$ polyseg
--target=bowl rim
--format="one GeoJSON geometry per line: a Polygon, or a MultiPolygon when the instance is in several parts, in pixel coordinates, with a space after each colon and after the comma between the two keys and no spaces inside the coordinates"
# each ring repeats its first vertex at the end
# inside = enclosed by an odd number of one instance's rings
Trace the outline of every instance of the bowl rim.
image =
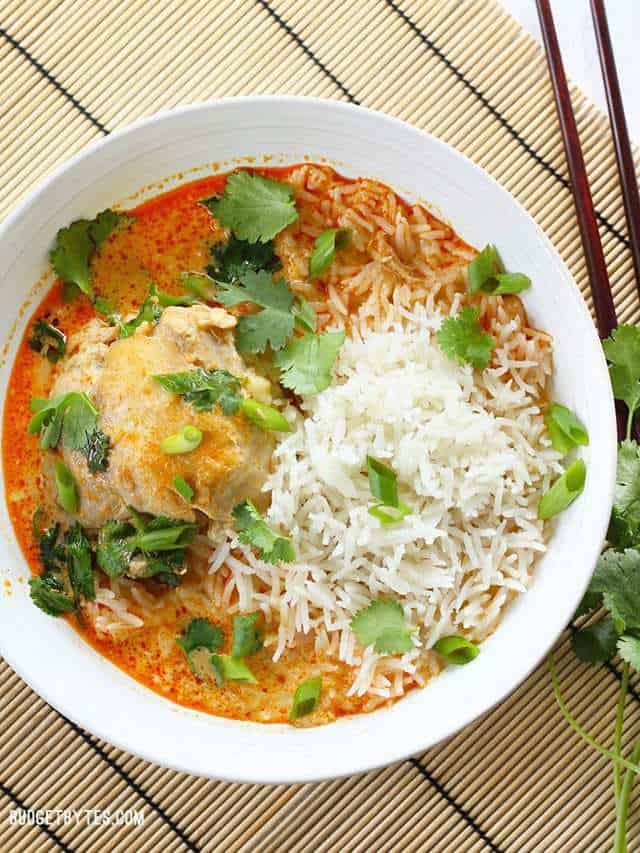
{"type": "MultiPolygon", "coordinates": [[[[375,756],[367,757],[358,752],[355,756],[333,758],[326,767],[308,772],[291,771],[296,760],[287,762],[287,767],[263,767],[259,761],[253,770],[244,765],[241,773],[212,771],[178,760],[174,754],[163,758],[162,753],[138,747],[135,742],[135,733],[129,738],[122,733],[114,737],[108,726],[96,724],[74,699],[67,701],[36,684],[17,654],[7,650],[3,634],[0,629],[0,653],[19,676],[41,697],[65,717],[119,748],[158,765],[194,774],[235,782],[279,784],[316,781],[368,771],[408,757],[444,741],[500,703],[522,683],[540,662],[562,633],[588,583],[587,577],[576,589],[574,603],[566,608],[566,619],[557,619],[553,635],[549,634],[544,651],[533,656],[511,676],[509,683],[482,703],[482,708],[452,722],[448,731],[436,739],[414,732],[411,746],[398,747],[393,740],[379,742],[375,756]]],[[[231,104],[249,108],[254,104],[269,104],[294,108],[311,103],[347,114],[364,114],[374,121],[401,130],[445,150],[477,172],[516,207],[562,270],[567,283],[571,285],[578,309],[591,318],[579,290],[563,259],[543,230],[514,196],[484,169],[458,150],[432,135],[402,120],[363,106],[322,98],[284,95],[250,95],[211,100],[168,109],[143,118],[90,143],[56,168],[33,188],[0,225],[0,244],[16,222],[20,220],[45,191],[87,158],[111,146],[114,142],[171,118],[224,108],[231,104]]],[[[608,473],[608,493],[601,496],[601,509],[589,522],[594,540],[604,542],[614,490],[616,459],[615,419],[612,395],[609,391],[608,408],[612,439],[608,451],[599,461],[608,473]]],[[[298,737],[305,737],[305,733],[342,727],[348,736],[348,728],[355,720],[392,712],[396,702],[391,708],[343,719],[323,727],[294,730],[298,737]]],[[[601,348],[592,320],[591,344],[601,348]]],[[[278,727],[252,723],[239,723],[264,730],[278,727]]],[[[592,570],[599,555],[594,551],[592,570]]],[[[194,712],[210,719],[210,715],[194,712]]],[[[408,696],[400,704],[410,701],[408,696]]],[[[607,366],[601,353],[602,364],[607,366]]],[[[174,703],[162,700],[173,707],[174,703]]]]}

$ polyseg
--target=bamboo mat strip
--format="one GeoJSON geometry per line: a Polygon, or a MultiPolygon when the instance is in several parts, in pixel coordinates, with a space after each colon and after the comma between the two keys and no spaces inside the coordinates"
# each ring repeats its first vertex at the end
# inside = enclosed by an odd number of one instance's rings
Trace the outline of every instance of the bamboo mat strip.
{"type": "MultiPolygon", "coordinates": [[[[262,92],[306,94],[365,104],[412,122],[457,147],[489,171],[523,203],[556,243],[586,296],[586,276],[544,59],[537,47],[493,0],[443,0],[428,4],[406,0],[327,0],[321,7],[302,0],[245,0],[202,4],[194,0],[95,0],[90,9],[72,0],[10,0],[2,5],[0,52],[2,178],[1,216],[53,167],[92,140],[135,119],[174,105],[228,95],[262,92]]],[[[501,705],[449,741],[418,758],[350,779],[287,787],[233,785],[199,779],[150,765],[90,736],[49,708],[0,662],[0,705],[4,727],[0,739],[0,850],[169,850],[300,851],[413,850],[448,851],[605,850],[611,843],[610,766],[585,749],[559,717],[543,666],[501,705]],[[17,804],[33,807],[145,808],[143,827],[14,827],[4,817],[17,804]]],[[[572,93],[620,319],[634,322],[640,317],[607,121],[574,89],[572,93]]],[[[572,658],[565,638],[558,648],[558,668],[571,708],[597,737],[608,739],[620,674],[616,667],[589,672],[572,658]]],[[[640,696],[635,690],[629,700],[625,744],[640,734],[640,696]]],[[[640,841],[640,819],[634,815],[630,829],[632,844],[640,841]]]]}

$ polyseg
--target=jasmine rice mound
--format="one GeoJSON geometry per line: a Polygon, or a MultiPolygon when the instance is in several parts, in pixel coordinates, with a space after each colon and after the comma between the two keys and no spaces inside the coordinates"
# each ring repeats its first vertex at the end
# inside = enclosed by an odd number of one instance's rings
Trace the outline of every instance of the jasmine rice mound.
{"type": "Polygon", "coordinates": [[[401,694],[410,684],[421,684],[439,668],[438,657],[429,650],[440,637],[456,634],[480,643],[495,629],[506,605],[515,594],[526,591],[537,558],[545,549],[545,528],[537,516],[537,502],[561,470],[558,453],[550,447],[540,404],[540,384],[546,380],[543,367],[500,346],[489,369],[479,372],[445,358],[434,335],[444,318],[433,305],[398,311],[386,330],[348,337],[339,354],[332,386],[302,403],[302,414],[291,406],[287,413],[294,430],[276,447],[273,472],[264,488],[272,494],[267,520],[274,528],[290,532],[296,551],[296,562],[276,566],[263,563],[230,535],[212,556],[211,571],[216,573],[224,563],[229,571],[220,604],[237,600],[240,611],[262,610],[274,629],[269,638],[275,660],[296,644],[298,634],[313,634],[318,649],[355,667],[351,692],[387,698],[401,694]],[[413,635],[414,649],[398,657],[360,648],[348,624],[357,611],[383,595],[400,601],[408,623],[420,629],[413,635]],[[413,509],[400,523],[386,528],[367,511],[372,502],[366,470],[367,453],[387,462],[397,474],[400,500],[413,509]]]}

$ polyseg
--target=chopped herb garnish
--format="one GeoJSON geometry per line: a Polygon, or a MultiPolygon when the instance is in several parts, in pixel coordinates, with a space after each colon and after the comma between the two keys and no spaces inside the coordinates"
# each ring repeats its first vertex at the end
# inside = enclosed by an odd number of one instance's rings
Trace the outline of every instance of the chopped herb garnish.
{"type": "Polygon", "coordinates": [[[263,647],[262,634],[259,625],[261,614],[257,612],[249,614],[234,616],[231,655],[237,658],[247,657],[259,651],[263,647]]]}
{"type": "Polygon", "coordinates": [[[65,447],[72,450],[83,450],[87,441],[87,437],[95,430],[98,413],[86,394],[79,392],[71,392],[51,399],[43,398],[33,398],[29,406],[34,414],[28,425],[28,433],[41,435],[40,445],[44,450],[56,447],[61,439],[65,447]]]}
{"type": "Polygon", "coordinates": [[[235,681],[247,683],[257,683],[257,680],[246,663],[242,658],[235,657],[228,655],[214,655],[211,656],[211,664],[213,668],[218,686],[222,686],[225,681],[235,681]]]}
{"type": "Polygon", "coordinates": [[[230,308],[242,303],[251,303],[263,309],[256,313],[243,315],[238,321],[235,331],[235,340],[238,351],[242,353],[262,353],[269,346],[274,350],[281,349],[293,332],[295,318],[292,312],[295,297],[282,277],[274,282],[270,273],[264,271],[256,272],[248,270],[232,283],[219,282],[216,294],[217,301],[230,308]]]}
{"type": "Polygon", "coordinates": [[[151,284],[148,294],[135,317],[128,321],[123,321],[118,315],[114,315],[112,319],[119,329],[119,338],[125,338],[132,336],[135,332],[144,322],[152,323],[157,323],[162,314],[162,308],[159,301],[157,288],[151,284]]]}
{"type": "Polygon", "coordinates": [[[181,636],[177,638],[176,642],[183,650],[188,655],[197,648],[205,648],[212,652],[216,652],[222,646],[224,639],[224,635],[222,630],[219,626],[212,624],[207,618],[195,618],[188,623],[181,636]]]}
{"type": "Polygon", "coordinates": [[[73,525],[59,542],[60,526],[57,524],[37,536],[41,560],[45,569],[44,573],[30,580],[30,591],[33,602],[45,612],[53,616],[58,616],[78,609],[83,600],[95,600],[95,585],[90,542],[80,524],[73,525]]]}
{"type": "Polygon", "coordinates": [[[576,459],[554,483],[541,499],[538,506],[538,518],[546,520],[558,514],[568,507],[583,491],[586,478],[586,467],[583,459],[576,459]]]}
{"type": "Polygon", "coordinates": [[[309,332],[313,333],[316,331],[317,319],[315,311],[309,302],[305,298],[300,295],[296,295],[292,310],[295,319],[295,323],[298,328],[305,332],[309,332]]]}
{"type": "Polygon", "coordinates": [[[465,638],[460,636],[447,636],[438,640],[433,647],[435,651],[446,659],[447,663],[458,665],[463,665],[469,662],[478,656],[480,650],[478,646],[465,638]]]}
{"type": "Polygon", "coordinates": [[[315,239],[313,251],[309,260],[309,278],[312,279],[320,275],[333,263],[337,251],[347,247],[350,241],[351,233],[349,229],[345,228],[332,228],[324,231],[315,239]]]}
{"type": "Polygon", "coordinates": [[[345,332],[326,332],[318,335],[308,333],[293,338],[282,351],[275,354],[274,361],[281,372],[281,384],[301,396],[318,394],[331,384],[333,367],[339,350],[345,339],[345,332]]]}
{"type": "Polygon", "coordinates": [[[153,378],[168,392],[182,396],[186,402],[191,403],[197,411],[210,411],[217,402],[225,415],[234,415],[240,407],[242,400],[240,393],[240,381],[225,370],[206,370],[202,367],[191,371],[179,373],[154,375],[153,378]]]}
{"type": "Polygon", "coordinates": [[[394,471],[388,466],[371,456],[367,454],[367,470],[370,490],[373,496],[387,506],[397,507],[399,502],[397,483],[397,477],[394,471]]]}
{"type": "Polygon", "coordinates": [[[74,478],[67,466],[60,461],[56,461],[54,467],[54,478],[57,494],[57,500],[59,504],[67,513],[72,514],[77,512],[79,499],[77,486],[74,478]]]}
{"type": "Polygon", "coordinates": [[[91,473],[96,473],[108,469],[110,449],[111,451],[110,438],[100,430],[96,428],[94,430],[86,434],[85,442],[82,451],[87,460],[87,467],[91,473]]]}
{"type": "Polygon", "coordinates": [[[291,426],[282,413],[273,407],[259,402],[251,398],[243,398],[241,406],[241,410],[245,417],[263,430],[271,431],[288,432],[291,430],[291,426]]]}
{"type": "Polygon", "coordinates": [[[564,455],[578,445],[588,445],[589,440],[587,431],[571,410],[557,403],[552,403],[545,416],[545,423],[549,432],[553,448],[564,455]]]}
{"type": "Polygon", "coordinates": [[[399,500],[396,474],[391,468],[368,454],[367,459],[367,468],[370,490],[374,498],[379,502],[368,509],[369,514],[378,519],[383,526],[393,525],[401,521],[408,515],[412,513],[412,508],[399,500]]]}
{"type": "Polygon", "coordinates": [[[61,359],[66,352],[66,335],[56,326],[39,318],[33,325],[30,337],[28,341],[30,348],[36,352],[40,353],[52,363],[55,363],[61,359]]]}
{"type": "Polygon", "coordinates": [[[447,357],[461,364],[468,363],[477,369],[482,370],[488,366],[495,343],[493,337],[483,332],[479,322],[479,309],[471,307],[464,307],[458,315],[446,318],[437,334],[438,341],[442,350],[447,357]]]}
{"type": "Polygon", "coordinates": [[[322,688],[322,676],[317,676],[306,680],[297,686],[294,696],[292,705],[289,716],[289,719],[293,721],[309,714],[316,710],[319,700],[322,688]]]}
{"type": "Polygon", "coordinates": [[[531,284],[529,277],[521,273],[506,273],[498,254],[496,247],[489,243],[470,263],[467,270],[468,274],[469,290],[472,294],[481,291],[494,294],[515,294],[527,289],[531,284]]]}
{"type": "Polygon", "coordinates": [[[179,432],[167,437],[161,442],[160,447],[163,453],[172,455],[189,453],[198,448],[202,441],[203,435],[202,431],[193,425],[187,425],[179,432]]]}
{"type": "Polygon", "coordinates": [[[204,302],[211,302],[216,300],[216,281],[208,275],[203,273],[190,272],[186,272],[181,274],[180,278],[185,288],[191,292],[196,298],[204,302]]]}
{"type": "Polygon", "coordinates": [[[176,476],[173,480],[173,487],[187,503],[191,503],[195,494],[193,489],[185,479],[181,476],[176,476]]]}
{"type": "Polygon", "coordinates": [[[90,261],[92,253],[98,249],[115,228],[129,224],[132,220],[129,216],[107,209],[98,214],[94,220],[81,219],[58,231],[54,248],[50,251],[50,261],[55,272],[67,285],[73,285],[88,296],[93,296],[91,280],[90,261]]]}
{"type": "Polygon", "coordinates": [[[379,598],[366,607],[358,611],[351,620],[350,625],[359,643],[363,646],[373,645],[375,651],[379,653],[397,654],[407,652],[415,647],[410,637],[419,630],[407,626],[403,610],[399,603],[390,599],[379,598]]]}
{"type": "Polygon", "coordinates": [[[280,267],[280,261],[275,253],[273,241],[251,243],[245,240],[238,239],[232,234],[228,241],[215,244],[211,250],[212,262],[207,268],[207,273],[216,280],[230,283],[240,278],[248,270],[258,271],[263,270],[274,271],[280,267]]]}
{"type": "Polygon", "coordinates": [[[99,567],[110,577],[114,579],[126,574],[136,579],[152,577],[161,582],[172,586],[177,585],[185,571],[186,547],[192,540],[197,529],[196,525],[166,518],[161,516],[153,518],[147,522],[141,517],[134,516],[131,522],[111,521],[104,525],[99,532],[96,556],[99,567]]]}
{"type": "Polygon", "coordinates": [[[239,171],[228,176],[223,195],[209,199],[202,202],[213,214],[222,226],[231,230],[236,238],[253,243],[259,242],[266,243],[298,218],[292,187],[287,184],[244,171],[239,171]]]}
{"type": "Polygon", "coordinates": [[[232,514],[235,520],[239,541],[255,548],[261,560],[269,563],[290,562],[295,559],[295,552],[290,539],[279,535],[268,526],[253,503],[248,500],[234,507],[232,514]]]}

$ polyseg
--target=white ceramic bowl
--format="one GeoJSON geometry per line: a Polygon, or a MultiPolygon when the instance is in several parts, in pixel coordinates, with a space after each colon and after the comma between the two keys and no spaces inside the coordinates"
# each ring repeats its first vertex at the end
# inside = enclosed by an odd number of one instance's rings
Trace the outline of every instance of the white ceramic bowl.
{"type": "Polygon", "coordinates": [[[588,428],[591,443],[584,454],[589,471],[584,494],[560,517],[550,548],[538,566],[530,591],[518,598],[472,665],[449,669],[422,690],[415,691],[391,708],[310,729],[229,721],[178,707],[136,683],[89,647],[65,622],[45,616],[28,600],[27,568],[12,532],[3,496],[0,508],[2,533],[0,572],[11,580],[12,594],[0,593],[0,651],[17,673],[52,706],[93,733],[148,760],[188,772],[231,780],[278,783],[318,779],[363,771],[419,752],[446,738],[500,701],[539,663],[571,617],[592,573],[605,533],[612,497],[616,453],[614,411],[606,366],[593,324],[575,284],[550,242],[514,199],[477,166],[438,140],[382,114],[334,102],[298,98],[266,97],[234,99],[176,110],[143,121],[88,148],[57,171],[21,204],[0,229],[0,275],[3,309],[0,318],[0,339],[8,344],[1,385],[3,398],[16,346],[30,314],[21,310],[27,300],[40,297],[45,286],[32,287],[47,269],[47,252],[58,228],[81,216],[90,216],[152,182],[203,164],[251,162],[272,154],[274,164],[325,158],[347,175],[379,178],[409,198],[422,198],[474,246],[497,242],[507,268],[525,271],[534,282],[524,299],[534,325],[551,332],[555,341],[555,397],[574,409],[588,428]]]}

